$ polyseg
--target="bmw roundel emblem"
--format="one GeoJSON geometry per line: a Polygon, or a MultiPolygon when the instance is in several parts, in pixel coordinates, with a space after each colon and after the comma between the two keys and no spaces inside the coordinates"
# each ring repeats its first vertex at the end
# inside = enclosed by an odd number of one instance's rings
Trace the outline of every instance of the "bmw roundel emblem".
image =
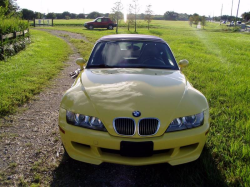
{"type": "Polygon", "coordinates": [[[135,117],[137,117],[141,116],[141,112],[139,111],[135,111],[131,114],[135,117]]]}

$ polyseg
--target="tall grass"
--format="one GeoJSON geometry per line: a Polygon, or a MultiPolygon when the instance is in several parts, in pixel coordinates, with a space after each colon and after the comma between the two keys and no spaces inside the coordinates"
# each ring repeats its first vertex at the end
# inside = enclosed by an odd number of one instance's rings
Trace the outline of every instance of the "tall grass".
{"type": "Polygon", "coordinates": [[[0,34],[4,35],[5,34],[21,31],[25,30],[29,28],[29,24],[28,22],[24,20],[20,20],[19,18],[11,18],[3,19],[5,18],[0,18],[0,34]]]}

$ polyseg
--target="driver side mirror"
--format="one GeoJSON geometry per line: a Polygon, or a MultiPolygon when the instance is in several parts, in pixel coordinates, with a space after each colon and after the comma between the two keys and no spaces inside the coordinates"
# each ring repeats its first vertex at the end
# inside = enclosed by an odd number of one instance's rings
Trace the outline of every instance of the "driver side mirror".
{"type": "Polygon", "coordinates": [[[184,67],[188,66],[189,63],[188,60],[184,59],[185,60],[180,60],[180,62],[178,64],[181,69],[184,67]]]}
{"type": "Polygon", "coordinates": [[[83,70],[83,66],[87,63],[86,62],[83,58],[78,58],[76,61],[76,65],[77,63],[80,67],[80,70],[83,70]]]}

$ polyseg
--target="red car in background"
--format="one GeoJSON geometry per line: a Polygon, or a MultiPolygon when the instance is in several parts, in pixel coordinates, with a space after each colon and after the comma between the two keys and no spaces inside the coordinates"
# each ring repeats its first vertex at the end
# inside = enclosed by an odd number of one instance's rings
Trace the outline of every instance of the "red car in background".
{"type": "Polygon", "coordinates": [[[84,23],[84,27],[86,27],[86,28],[91,30],[95,28],[106,28],[111,30],[118,25],[116,24],[112,21],[111,22],[110,18],[104,17],[99,17],[94,20],[93,21],[84,23]]]}

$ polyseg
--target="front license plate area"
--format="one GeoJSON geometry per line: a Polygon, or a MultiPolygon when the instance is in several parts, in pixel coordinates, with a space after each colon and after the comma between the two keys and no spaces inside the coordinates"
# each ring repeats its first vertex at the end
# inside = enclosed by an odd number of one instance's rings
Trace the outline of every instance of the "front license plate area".
{"type": "Polygon", "coordinates": [[[142,142],[137,142],[121,141],[120,146],[120,152],[121,156],[132,157],[148,157],[153,155],[153,143],[152,141],[142,142]]]}

